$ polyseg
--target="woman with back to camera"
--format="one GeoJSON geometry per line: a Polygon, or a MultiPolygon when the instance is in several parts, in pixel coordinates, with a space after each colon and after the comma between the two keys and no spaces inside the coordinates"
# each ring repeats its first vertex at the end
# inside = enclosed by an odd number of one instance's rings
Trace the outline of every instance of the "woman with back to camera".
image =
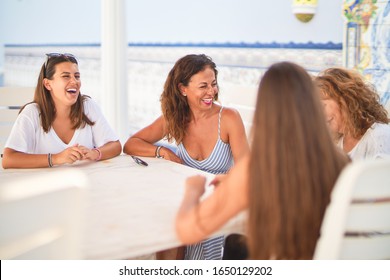
{"type": "Polygon", "coordinates": [[[212,183],[218,186],[210,196],[201,201],[199,201],[205,190],[205,177],[199,175],[190,177],[186,180],[186,189],[183,201],[177,215],[176,228],[179,239],[186,244],[191,244],[214,232],[231,218],[243,210],[248,210],[247,230],[249,259],[312,259],[325,210],[330,200],[330,194],[337,178],[344,167],[348,162],[348,158],[334,145],[327,127],[321,104],[310,76],[302,67],[286,61],[271,66],[263,76],[259,86],[251,138],[251,151],[231,169],[225,177],[216,177],[212,183]]]}
{"type": "Polygon", "coordinates": [[[2,163],[4,168],[27,168],[50,167],[57,165],[71,164],[79,160],[88,160],[95,161],[115,157],[121,153],[121,145],[117,136],[111,128],[95,102],[91,98],[80,93],[81,82],[77,59],[72,54],[48,53],[47,58],[40,71],[33,101],[23,106],[6,143],[2,163]]]}
{"type": "MultiPolygon", "coordinates": [[[[180,163],[205,171],[216,174],[226,173],[236,161],[248,152],[249,148],[242,120],[238,112],[233,109],[223,107],[215,102],[218,98],[217,68],[214,62],[204,54],[190,54],[179,59],[169,73],[165,83],[161,99],[162,116],[129,138],[124,146],[124,153],[141,156],[158,157],[180,163]],[[175,141],[178,146],[176,155],[171,149],[154,144],[163,139],[175,141]]],[[[187,247],[185,251],[185,259],[221,259],[222,255],[223,236],[206,240],[200,243],[187,247]]]]}
{"type": "Polygon", "coordinates": [[[355,70],[339,68],[330,68],[320,73],[314,80],[318,88],[324,108],[328,124],[337,145],[345,151],[349,155],[352,160],[365,159],[373,159],[386,157],[390,157],[390,129],[388,113],[384,107],[379,103],[379,97],[374,86],[364,80],[363,76],[355,70]]]}

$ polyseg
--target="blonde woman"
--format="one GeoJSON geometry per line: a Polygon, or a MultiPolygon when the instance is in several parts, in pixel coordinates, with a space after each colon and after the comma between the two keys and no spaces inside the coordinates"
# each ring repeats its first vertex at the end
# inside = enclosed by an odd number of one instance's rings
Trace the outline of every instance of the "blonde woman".
{"type": "Polygon", "coordinates": [[[335,68],[331,68],[322,72],[314,79],[315,83],[319,89],[320,95],[323,103],[328,125],[333,135],[336,144],[348,154],[352,160],[371,159],[390,157],[390,129],[388,113],[379,101],[379,97],[373,85],[369,84],[357,71],[351,69],[335,68]]]}

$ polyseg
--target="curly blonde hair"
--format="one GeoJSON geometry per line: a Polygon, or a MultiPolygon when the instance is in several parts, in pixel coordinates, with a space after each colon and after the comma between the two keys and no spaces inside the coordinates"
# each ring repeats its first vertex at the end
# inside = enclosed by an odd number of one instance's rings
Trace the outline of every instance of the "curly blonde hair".
{"type": "Polygon", "coordinates": [[[345,127],[344,133],[350,133],[353,137],[357,139],[361,138],[370,127],[375,123],[389,123],[388,113],[381,103],[378,95],[374,86],[366,81],[360,73],[352,69],[336,68],[329,68],[320,73],[318,76],[314,77],[314,82],[320,90],[319,91],[322,99],[332,99],[339,105],[345,127]]]}

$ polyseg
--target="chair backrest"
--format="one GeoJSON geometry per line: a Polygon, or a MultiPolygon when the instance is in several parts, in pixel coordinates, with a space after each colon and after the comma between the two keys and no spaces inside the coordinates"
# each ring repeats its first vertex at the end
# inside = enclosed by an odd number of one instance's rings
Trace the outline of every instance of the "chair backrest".
{"type": "Polygon", "coordinates": [[[331,201],[326,211],[321,229],[321,235],[317,243],[314,259],[390,259],[390,159],[381,159],[383,160],[354,162],[347,166],[338,179],[331,195],[331,201]]]}
{"type": "Polygon", "coordinates": [[[32,101],[33,99],[35,88],[33,87],[0,87],[0,153],[2,153],[6,140],[10,133],[15,120],[21,107],[25,104],[32,101]]]}
{"type": "Polygon", "coordinates": [[[31,173],[31,178],[2,183],[0,187],[0,259],[79,259],[83,258],[80,244],[82,240],[82,225],[85,207],[84,203],[87,178],[85,174],[78,170],[71,169],[57,171],[51,170],[47,172],[38,174],[31,173]]]}
{"type": "Polygon", "coordinates": [[[240,114],[244,124],[247,136],[249,136],[252,125],[253,119],[253,115],[255,110],[257,94],[257,86],[229,85],[225,85],[225,87],[221,86],[221,99],[222,105],[234,108],[238,110],[240,114]]]}

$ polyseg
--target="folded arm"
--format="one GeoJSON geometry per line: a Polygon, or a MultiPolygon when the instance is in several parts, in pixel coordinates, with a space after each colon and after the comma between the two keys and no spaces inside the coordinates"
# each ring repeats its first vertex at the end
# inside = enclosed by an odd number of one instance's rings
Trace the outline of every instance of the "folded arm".
{"type": "Polygon", "coordinates": [[[51,159],[49,159],[49,154],[31,154],[22,152],[9,148],[5,148],[2,162],[3,168],[36,168],[49,167],[50,160],[53,165],[61,165],[67,163],[71,164],[78,160],[84,159],[83,151],[78,145],[74,145],[69,147],[61,152],[56,154],[51,154],[51,159]]]}
{"type": "MultiPolygon", "coordinates": [[[[101,154],[101,160],[112,158],[118,156],[122,152],[122,148],[121,144],[118,139],[118,141],[112,141],[108,142],[102,146],[97,148],[100,150],[101,154]]],[[[92,159],[95,160],[95,158],[92,159]]]]}
{"type": "MultiPolygon", "coordinates": [[[[153,144],[164,138],[165,134],[165,122],[163,116],[161,116],[148,126],[142,129],[130,137],[126,142],[123,149],[124,153],[131,155],[135,155],[149,157],[156,157],[156,152],[157,146],[153,144]]],[[[165,147],[161,147],[159,151],[160,156],[161,156],[165,159],[180,163],[181,163],[180,158],[176,156],[174,152],[169,149],[165,147]]]]}

